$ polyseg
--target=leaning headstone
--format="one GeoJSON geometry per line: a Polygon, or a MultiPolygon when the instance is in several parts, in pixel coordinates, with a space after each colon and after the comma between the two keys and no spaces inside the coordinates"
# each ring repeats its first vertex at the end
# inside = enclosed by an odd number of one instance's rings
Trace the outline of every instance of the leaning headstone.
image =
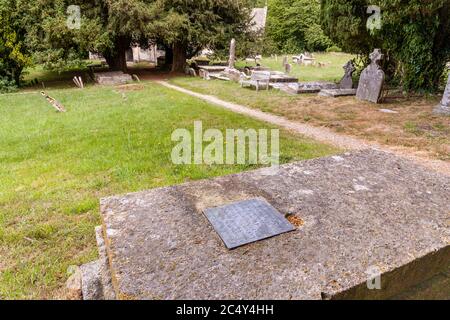
{"type": "Polygon", "coordinates": [[[229,59],[229,63],[228,67],[230,68],[234,68],[235,67],[236,55],[236,41],[234,38],[231,40],[230,47],[229,59]]]}
{"type": "Polygon", "coordinates": [[[352,60],[350,60],[343,67],[345,72],[344,76],[340,82],[340,88],[343,89],[352,89],[353,87],[353,74],[356,69],[354,65],[352,60]]]}
{"type": "Polygon", "coordinates": [[[435,107],[434,111],[433,112],[434,114],[443,115],[450,115],[450,76],[449,76],[446,88],[444,94],[444,95],[439,105],[435,107]]]}
{"type": "Polygon", "coordinates": [[[358,99],[368,101],[375,103],[379,103],[384,82],[385,78],[385,73],[380,67],[379,63],[384,57],[380,49],[375,49],[373,53],[370,56],[371,63],[361,74],[356,96],[358,99]]]}

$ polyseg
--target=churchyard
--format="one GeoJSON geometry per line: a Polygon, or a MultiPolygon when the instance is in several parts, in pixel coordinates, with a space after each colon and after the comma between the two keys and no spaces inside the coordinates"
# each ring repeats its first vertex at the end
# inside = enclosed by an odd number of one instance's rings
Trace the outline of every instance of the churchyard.
{"type": "MultiPolygon", "coordinates": [[[[436,159],[445,160],[450,160],[450,118],[433,114],[433,110],[443,97],[438,95],[404,96],[396,91],[381,104],[377,104],[361,101],[352,96],[332,99],[315,94],[306,94],[294,95],[276,90],[262,91],[258,92],[251,90],[240,88],[238,83],[223,81],[205,81],[199,78],[185,77],[179,77],[170,79],[171,83],[196,92],[215,96],[225,100],[275,114],[284,116],[288,119],[321,127],[329,128],[339,133],[343,133],[401,149],[406,148],[413,153],[422,154],[436,159]],[[391,109],[394,113],[385,112],[391,109]]],[[[293,65],[292,75],[298,77],[300,81],[327,81],[338,82],[343,75],[343,66],[352,56],[338,53],[317,54],[317,60],[331,63],[325,67],[293,65]]],[[[277,71],[282,71],[281,57],[276,62],[274,58],[267,57],[262,59],[261,64],[277,71]]],[[[246,62],[237,62],[238,67],[244,67],[246,62]]]]}
{"type": "MultiPolygon", "coordinates": [[[[173,185],[256,169],[264,165],[245,162],[226,165],[211,165],[203,163],[185,165],[168,160],[175,144],[170,135],[178,128],[187,128],[194,134],[195,122],[205,124],[205,128],[220,129],[225,138],[227,128],[268,128],[268,124],[225,110],[201,100],[156,84],[152,80],[168,79],[171,84],[271,114],[282,116],[291,121],[330,129],[335,132],[394,147],[403,152],[445,161],[449,160],[450,118],[435,115],[431,112],[439,101],[438,96],[388,98],[382,105],[358,100],[354,96],[331,98],[309,93],[295,95],[273,89],[258,91],[242,88],[234,81],[206,80],[196,77],[156,75],[149,69],[131,68],[143,80],[123,85],[99,86],[87,80],[84,89],[76,88],[71,77],[85,74],[87,70],[74,70],[58,75],[36,69],[30,71],[29,77],[35,77],[46,84],[47,93],[67,109],[65,113],[56,113],[32,86],[21,93],[0,96],[0,106],[4,115],[1,120],[2,180],[1,193],[2,225],[0,229],[2,261],[0,296],[6,298],[77,298],[65,286],[65,281],[74,271],[72,266],[84,265],[83,280],[91,286],[84,288],[85,299],[122,298],[215,298],[206,295],[206,286],[199,292],[183,291],[185,280],[181,280],[179,289],[134,287],[135,277],[123,280],[114,272],[131,273],[117,260],[111,270],[106,265],[88,263],[97,259],[96,240],[100,251],[100,262],[109,260],[106,256],[115,250],[114,244],[128,247],[135,239],[117,238],[116,232],[123,232],[107,213],[114,211],[120,198],[104,199],[99,207],[99,199],[114,195],[173,185]],[[113,277],[115,286],[98,285],[92,273],[106,274],[113,277]],[[102,224],[104,229],[92,230],[102,224]],[[15,108],[11,109],[10,101],[14,101],[15,108]],[[155,294],[144,294],[149,290],[155,294]]],[[[315,187],[310,184],[300,186],[302,195],[293,196],[294,189],[289,190],[285,200],[272,200],[272,193],[285,192],[283,184],[263,180],[277,191],[265,191],[256,185],[229,189],[226,182],[220,195],[208,187],[205,194],[183,190],[184,197],[195,197],[197,211],[243,200],[262,199],[276,205],[302,232],[318,232],[314,226],[318,218],[313,209],[294,204],[293,199],[318,201],[314,194],[332,198],[336,192],[324,185],[337,178],[332,175],[315,187]]],[[[340,157],[306,164],[310,173],[334,167],[333,162],[353,169],[362,166],[352,188],[358,192],[370,192],[380,184],[393,184],[393,177],[382,175],[375,179],[366,180],[377,171],[367,168],[397,161],[380,154],[367,155],[363,152],[347,154],[348,161],[340,157]]],[[[282,129],[280,144],[280,164],[343,153],[346,149],[334,146],[332,141],[321,143],[282,129]]],[[[326,65],[301,66],[294,64],[290,75],[302,81],[319,81],[338,82],[343,74],[342,66],[351,55],[336,53],[317,54],[317,60],[326,65]]],[[[290,295],[276,294],[277,298],[305,299],[358,297],[357,280],[353,278],[344,291],[329,286],[326,293],[315,291],[318,283],[311,283],[308,290],[290,286],[290,295]]],[[[249,288],[245,296],[240,296],[229,286],[217,298],[274,298],[267,292],[254,295],[249,288]]],[[[416,288],[408,291],[405,286],[384,294],[380,298],[394,294],[401,298],[420,297],[424,292],[416,288]]],[[[272,66],[275,71],[283,71],[279,58],[267,57],[259,61],[262,65],[272,66]]],[[[154,232],[180,233],[176,227],[158,223],[154,232]]],[[[184,241],[192,242],[192,248],[212,240],[200,239],[189,233],[184,241]]],[[[386,262],[384,274],[397,263],[395,259],[381,255],[377,258],[386,262]]],[[[395,191],[409,198],[410,181],[395,191]]],[[[280,172],[268,176],[276,180],[289,172],[289,167],[282,167],[280,172]]],[[[421,286],[430,287],[448,279],[440,273],[430,284],[421,286]]],[[[295,244],[289,242],[289,234],[279,236],[280,246],[295,244]]],[[[408,168],[404,175],[413,180],[419,179],[412,173],[419,168],[408,168]]],[[[349,210],[345,201],[333,210],[344,213],[349,210]]],[[[218,257],[228,257],[215,243],[213,247],[218,257]]],[[[141,259],[143,252],[131,253],[127,260],[141,259]]],[[[207,224],[198,222],[202,226],[197,233],[208,235],[207,224]]],[[[164,248],[144,247],[152,252],[166,253],[164,248]]],[[[426,262],[432,270],[439,271],[438,266],[432,267],[439,259],[426,262]]],[[[420,283],[427,277],[408,280],[408,285],[420,283]]],[[[371,202],[377,206],[389,204],[380,198],[371,202]]],[[[163,199],[167,197],[161,189],[155,189],[154,193],[163,199]]],[[[130,213],[141,209],[133,206],[122,210],[130,213]]],[[[437,193],[436,203],[444,202],[443,194],[437,193]]],[[[256,260],[262,245],[252,244],[258,248],[253,254],[256,260]]],[[[378,210],[367,204],[361,204],[365,210],[378,210]]],[[[348,201],[359,201],[350,191],[348,201]]],[[[336,182],[342,188],[348,188],[345,181],[336,182]]],[[[289,174],[284,179],[303,179],[289,174]]],[[[217,285],[225,283],[225,279],[217,278],[217,285]]],[[[279,241],[275,239],[268,243],[277,246],[279,241]]],[[[237,66],[250,65],[238,60],[237,66]]],[[[362,264],[358,273],[367,272],[362,264]]],[[[197,186],[209,185],[206,179],[197,186]]],[[[177,262],[190,258],[179,256],[177,262]]],[[[332,279],[336,274],[327,274],[327,279],[332,279]]],[[[154,282],[140,279],[150,286],[154,282]]],[[[132,197],[147,198],[139,193],[132,197]]],[[[323,268],[323,261],[314,267],[323,268]]],[[[177,211],[191,210],[173,207],[177,211]]],[[[414,205],[407,210],[417,211],[414,205]]],[[[137,225],[133,232],[141,232],[137,225]]],[[[420,179],[427,179],[424,172],[420,179]]]]}

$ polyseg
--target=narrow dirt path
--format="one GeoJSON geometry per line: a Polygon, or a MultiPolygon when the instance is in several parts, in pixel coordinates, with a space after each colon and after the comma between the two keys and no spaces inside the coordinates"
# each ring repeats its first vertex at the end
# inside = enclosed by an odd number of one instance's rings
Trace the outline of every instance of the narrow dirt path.
{"type": "Polygon", "coordinates": [[[406,158],[429,168],[450,176],[450,163],[445,161],[437,160],[415,154],[413,150],[406,148],[396,148],[367,141],[353,137],[336,133],[329,129],[321,127],[317,127],[289,120],[284,117],[265,112],[222,100],[214,96],[197,93],[169,83],[165,81],[154,81],[157,83],[171,89],[181,92],[237,113],[242,114],[269,123],[305,136],[326,144],[330,144],[343,149],[352,150],[358,150],[370,148],[376,149],[394,154],[401,157],[406,158]]]}

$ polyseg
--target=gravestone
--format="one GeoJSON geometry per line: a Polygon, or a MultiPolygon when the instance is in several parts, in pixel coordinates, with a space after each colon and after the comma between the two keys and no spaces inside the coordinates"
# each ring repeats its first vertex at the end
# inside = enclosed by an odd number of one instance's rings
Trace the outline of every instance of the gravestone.
{"type": "Polygon", "coordinates": [[[287,56],[284,56],[283,58],[282,65],[284,69],[287,63],[288,65],[288,60],[287,56]]]}
{"type": "Polygon", "coordinates": [[[228,67],[233,69],[235,68],[236,54],[236,40],[233,38],[231,41],[230,46],[229,59],[229,63],[228,67]]]}
{"type": "Polygon", "coordinates": [[[379,103],[384,82],[385,78],[385,73],[380,67],[379,63],[384,57],[380,49],[375,49],[373,53],[370,56],[371,63],[361,74],[359,83],[356,95],[358,99],[375,103],[379,103]]]}
{"type": "Polygon", "coordinates": [[[449,76],[446,88],[444,94],[444,95],[439,105],[434,109],[434,113],[436,114],[443,115],[450,115],[450,76],[449,76]]]}
{"type": "Polygon", "coordinates": [[[353,74],[356,69],[354,65],[352,60],[350,60],[343,67],[345,72],[344,76],[340,82],[340,89],[352,89],[353,87],[353,74]]]}
{"type": "Polygon", "coordinates": [[[321,96],[326,97],[333,97],[333,98],[349,96],[355,96],[356,94],[356,89],[324,89],[319,92],[320,97],[321,96]]]}
{"type": "MultiPolygon", "coordinates": [[[[449,176],[431,171],[422,166],[389,153],[372,150],[363,150],[331,157],[281,165],[276,175],[267,175],[267,168],[221,177],[108,198],[101,201],[102,227],[106,254],[100,254],[107,258],[114,291],[118,299],[192,299],[233,299],[256,300],[279,299],[383,299],[392,297],[442,272],[450,260],[449,232],[447,224],[450,207],[448,195],[449,176]],[[231,250],[227,249],[203,213],[209,209],[252,199],[266,199],[283,216],[300,219],[304,222],[294,231],[231,250]],[[375,266],[380,266],[382,290],[367,289],[368,272],[375,266]]],[[[243,223],[257,222],[251,219],[230,221],[231,227],[247,228],[243,223]]]]}
{"type": "Polygon", "coordinates": [[[287,63],[285,66],[285,72],[286,74],[290,74],[292,69],[292,68],[291,64],[287,63]]]}
{"type": "Polygon", "coordinates": [[[278,89],[284,92],[291,94],[315,93],[325,89],[336,89],[337,85],[333,82],[319,81],[314,81],[312,82],[297,82],[279,83],[275,83],[271,84],[272,88],[278,89]]]}
{"type": "Polygon", "coordinates": [[[115,71],[111,72],[108,72],[94,73],[95,82],[101,85],[116,85],[125,84],[132,81],[133,80],[131,75],[123,73],[122,71],[115,71]]]}

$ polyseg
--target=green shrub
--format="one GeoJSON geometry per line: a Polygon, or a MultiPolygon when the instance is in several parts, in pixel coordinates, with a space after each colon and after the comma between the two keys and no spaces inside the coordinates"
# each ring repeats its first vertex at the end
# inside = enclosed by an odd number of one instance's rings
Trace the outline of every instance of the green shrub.
{"type": "Polygon", "coordinates": [[[0,93],[9,93],[17,91],[17,86],[14,80],[9,80],[8,78],[4,77],[0,77],[0,93]]]}
{"type": "Polygon", "coordinates": [[[342,52],[342,49],[339,47],[335,45],[332,46],[326,49],[326,52],[342,52]]]}

